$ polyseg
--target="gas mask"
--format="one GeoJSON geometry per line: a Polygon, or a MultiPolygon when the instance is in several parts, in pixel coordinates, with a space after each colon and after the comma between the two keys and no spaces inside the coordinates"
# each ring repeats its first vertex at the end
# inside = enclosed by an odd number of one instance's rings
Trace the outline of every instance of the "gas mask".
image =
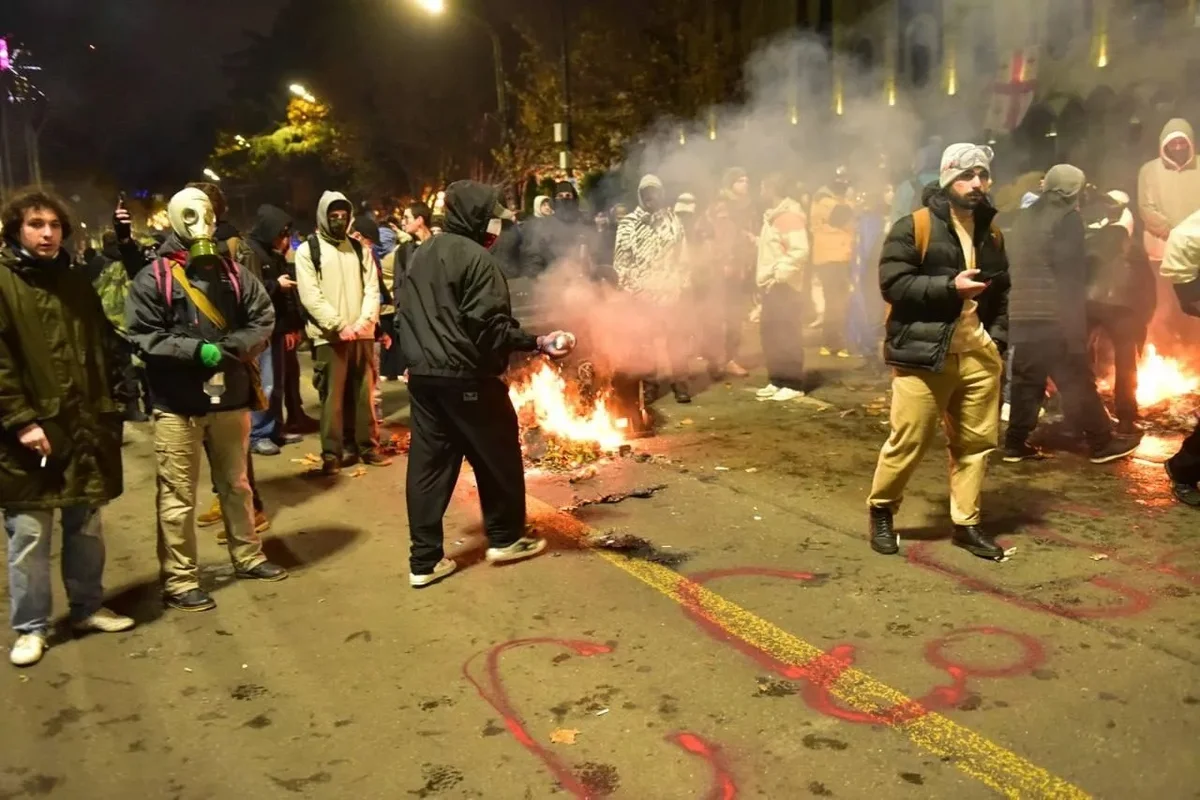
{"type": "Polygon", "coordinates": [[[219,263],[221,259],[215,238],[216,219],[211,202],[203,192],[194,188],[185,188],[173,196],[168,205],[168,217],[173,231],[185,243],[189,245],[189,262],[200,266],[219,263]]]}

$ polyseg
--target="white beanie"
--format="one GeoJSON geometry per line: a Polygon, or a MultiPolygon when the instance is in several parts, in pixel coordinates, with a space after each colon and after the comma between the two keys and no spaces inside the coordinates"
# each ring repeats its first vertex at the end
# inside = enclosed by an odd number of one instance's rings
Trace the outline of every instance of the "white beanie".
{"type": "Polygon", "coordinates": [[[989,171],[994,152],[990,147],[968,143],[955,143],[945,149],[941,158],[939,183],[942,188],[946,188],[961,176],[964,172],[981,167],[989,171]]]}

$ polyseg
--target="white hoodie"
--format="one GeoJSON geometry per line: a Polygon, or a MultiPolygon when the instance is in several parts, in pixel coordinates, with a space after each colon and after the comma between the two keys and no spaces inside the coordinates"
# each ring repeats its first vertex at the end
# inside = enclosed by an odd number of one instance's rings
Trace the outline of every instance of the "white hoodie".
{"type": "Polygon", "coordinates": [[[1200,278],[1200,210],[1192,214],[1172,230],[1167,241],[1160,270],[1162,276],[1174,284],[1187,284],[1200,278]]]}
{"type": "Polygon", "coordinates": [[[329,234],[328,214],[330,205],[340,201],[353,213],[353,207],[342,193],[326,191],[319,201],[317,215],[320,256],[320,276],[316,271],[307,241],[297,247],[295,261],[300,301],[308,315],[307,333],[316,345],[340,342],[339,333],[345,326],[357,330],[359,340],[373,340],[380,311],[380,291],[373,255],[370,249],[364,248],[361,262],[349,239],[335,241],[329,234]]]}

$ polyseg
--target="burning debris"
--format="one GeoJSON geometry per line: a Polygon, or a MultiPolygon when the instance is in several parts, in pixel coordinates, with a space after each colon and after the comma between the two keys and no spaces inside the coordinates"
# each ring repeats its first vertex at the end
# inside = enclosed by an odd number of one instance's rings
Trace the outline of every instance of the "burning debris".
{"type": "Polygon", "coordinates": [[[523,451],[528,464],[553,471],[572,471],[621,449],[624,444],[627,420],[621,420],[610,410],[611,392],[591,389],[585,393],[578,385],[569,384],[560,372],[546,362],[536,362],[529,371],[517,376],[510,384],[510,397],[517,411],[521,431],[523,451]]]}
{"type": "MultiPolygon", "coordinates": [[[[1161,355],[1151,343],[1146,347],[1137,367],[1138,385],[1136,394],[1140,415],[1151,431],[1163,433],[1189,433],[1195,424],[1196,415],[1200,408],[1200,373],[1192,369],[1182,360],[1161,355]]],[[[1099,389],[1106,394],[1111,394],[1113,383],[1110,379],[1097,382],[1099,389]]]]}
{"type": "Polygon", "coordinates": [[[567,513],[572,513],[590,505],[609,504],[616,504],[630,498],[647,499],[667,487],[666,483],[647,486],[635,488],[630,491],[606,494],[596,498],[580,500],[569,506],[562,507],[558,510],[567,513]]]}
{"type": "Polygon", "coordinates": [[[611,530],[592,534],[585,542],[589,548],[602,549],[620,553],[630,558],[642,560],[672,568],[677,568],[691,559],[691,554],[684,552],[664,552],[672,549],[667,546],[659,547],[647,540],[622,530],[611,530]]]}

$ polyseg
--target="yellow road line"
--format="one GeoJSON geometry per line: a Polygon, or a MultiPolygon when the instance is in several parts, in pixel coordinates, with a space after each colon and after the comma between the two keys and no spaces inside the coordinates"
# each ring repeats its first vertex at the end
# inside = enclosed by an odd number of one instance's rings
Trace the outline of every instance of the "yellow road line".
{"type": "MultiPolygon", "coordinates": [[[[1089,793],[942,715],[931,712],[916,719],[891,726],[927,752],[950,759],[958,769],[1009,798],[1047,798],[1077,800],[1090,797],[1089,793]]],[[[824,656],[826,652],[748,611],[703,586],[681,580],[681,574],[660,565],[597,549],[593,553],[684,607],[699,607],[705,617],[732,635],[783,663],[800,666],[824,656]]],[[[829,690],[831,695],[857,711],[872,712],[891,706],[914,703],[910,697],[851,666],[829,690]]],[[[537,514],[553,515],[559,520],[569,520],[572,530],[564,530],[557,524],[554,529],[580,539],[592,529],[530,495],[529,506],[537,514]]]]}

